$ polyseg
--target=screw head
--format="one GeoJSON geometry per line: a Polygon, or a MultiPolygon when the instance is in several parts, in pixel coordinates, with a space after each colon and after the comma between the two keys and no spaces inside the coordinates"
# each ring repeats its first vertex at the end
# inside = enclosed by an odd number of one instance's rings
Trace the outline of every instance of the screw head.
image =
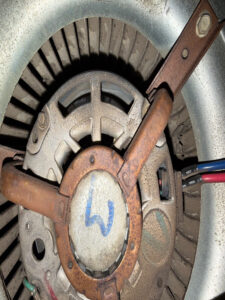
{"type": "Polygon", "coordinates": [[[94,155],[91,155],[89,160],[91,164],[94,164],[95,160],[95,159],[94,155]]]}
{"type": "Polygon", "coordinates": [[[72,269],[73,265],[72,261],[69,261],[68,264],[68,268],[71,269],[72,269]]]}
{"type": "Polygon", "coordinates": [[[202,13],[197,22],[196,27],[196,32],[197,36],[201,38],[206,36],[208,33],[211,26],[211,17],[209,13],[207,12],[203,12],[205,13],[202,13]]]}

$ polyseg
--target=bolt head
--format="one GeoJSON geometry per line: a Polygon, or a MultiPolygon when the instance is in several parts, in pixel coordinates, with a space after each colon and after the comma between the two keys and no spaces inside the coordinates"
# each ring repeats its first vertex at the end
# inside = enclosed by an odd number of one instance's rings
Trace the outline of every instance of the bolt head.
{"type": "Polygon", "coordinates": [[[201,38],[206,36],[208,33],[211,26],[211,18],[209,13],[203,13],[200,17],[197,22],[196,31],[197,35],[201,38]]]}

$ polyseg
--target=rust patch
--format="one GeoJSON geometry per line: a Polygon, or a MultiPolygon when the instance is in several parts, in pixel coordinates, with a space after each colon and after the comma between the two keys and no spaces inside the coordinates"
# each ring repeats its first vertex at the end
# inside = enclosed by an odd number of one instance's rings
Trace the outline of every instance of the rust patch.
{"type": "Polygon", "coordinates": [[[150,94],[153,89],[157,89],[162,83],[167,83],[169,87],[174,95],[181,89],[201,59],[217,36],[224,24],[219,22],[215,13],[207,0],[201,0],[198,5],[178,39],[172,50],[169,54],[167,58],[151,84],[145,93],[150,94]],[[206,36],[203,38],[196,33],[196,27],[199,22],[199,17],[205,12],[210,15],[211,22],[211,26],[206,36]]]}
{"type": "Polygon", "coordinates": [[[136,182],[141,170],[149,156],[156,143],[161,135],[167,124],[172,108],[172,100],[168,93],[165,89],[161,89],[155,94],[155,99],[153,104],[147,113],[131,143],[124,156],[125,161],[122,167],[119,171],[118,175],[121,185],[125,191],[127,195],[131,192],[136,182]]]}
{"type": "Polygon", "coordinates": [[[68,201],[68,197],[61,195],[56,187],[49,184],[39,179],[33,177],[24,173],[16,168],[15,163],[9,163],[4,165],[2,170],[1,187],[2,194],[9,200],[26,208],[46,216],[50,218],[57,223],[66,221],[66,216],[68,201]]]}

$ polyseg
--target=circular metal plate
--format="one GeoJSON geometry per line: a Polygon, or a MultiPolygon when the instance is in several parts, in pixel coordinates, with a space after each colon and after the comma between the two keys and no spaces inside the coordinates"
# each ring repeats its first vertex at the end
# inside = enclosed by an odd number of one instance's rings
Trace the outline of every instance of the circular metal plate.
{"type": "Polygon", "coordinates": [[[79,182],[71,203],[71,210],[69,230],[70,236],[74,246],[76,258],[80,260],[85,267],[92,271],[99,271],[103,272],[108,270],[122,254],[122,250],[124,245],[127,231],[127,215],[125,201],[119,185],[112,175],[105,171],[92,171],[79,182]]]}
{"type": "MultiPolygon", "coordinates": [[[[55,223],[55,228],[57,240],[57,246],[61,262],[64,270],[69,280],[76,290],[94,300],[101,298],[101,292],[108,283],[114,281],[118,292],[120,291],[125,280],[127,280],[130,276],[137,260],[141,240],[142,220],[141,207],[137,187],[135,186],[130,194],[126,199],[126,203],[128,208],[129,220],[129,231],[126,250],[117,268],[110,274],[106,274],[104,278],[98,279],[87,274],[86,270],[82,270],[78,262],[75,258],[71,245],[71,241],[69,237],[69,224],[63,224],[55,223]]],[[[69,196],[71,202],[75,191],[78,185],[84,177],[92,171],[103,170],[109,173],[116,181],[116,177],[123,163],[123,159],[113,150],[102,146],[94,146],[85,150],[79,155],[75,159],[67,170],[60,187],[60,193],[69,196]]],[[[70,218],[68,214],[68,223],[69,223],[70,218]]]]}

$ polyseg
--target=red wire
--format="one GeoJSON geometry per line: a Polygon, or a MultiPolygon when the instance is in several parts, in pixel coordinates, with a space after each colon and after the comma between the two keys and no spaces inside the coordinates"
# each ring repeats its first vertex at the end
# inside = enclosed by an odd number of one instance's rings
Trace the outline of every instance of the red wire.
{"type": "Polygon", "coordinates": [[[58,300],[58,299],[55,294],[50,284],[49,285],[49,281],[47,279],[46,273],[44,277],[44,278],[49,292],[52,300],[58,300]]]}
{"type": "Polygon", "coordinates": [[[210,183],[225,182],[225,173],[214,173],[210,174],[202,174],[201,177],[203,182],[206,183],[210,183]]]}

